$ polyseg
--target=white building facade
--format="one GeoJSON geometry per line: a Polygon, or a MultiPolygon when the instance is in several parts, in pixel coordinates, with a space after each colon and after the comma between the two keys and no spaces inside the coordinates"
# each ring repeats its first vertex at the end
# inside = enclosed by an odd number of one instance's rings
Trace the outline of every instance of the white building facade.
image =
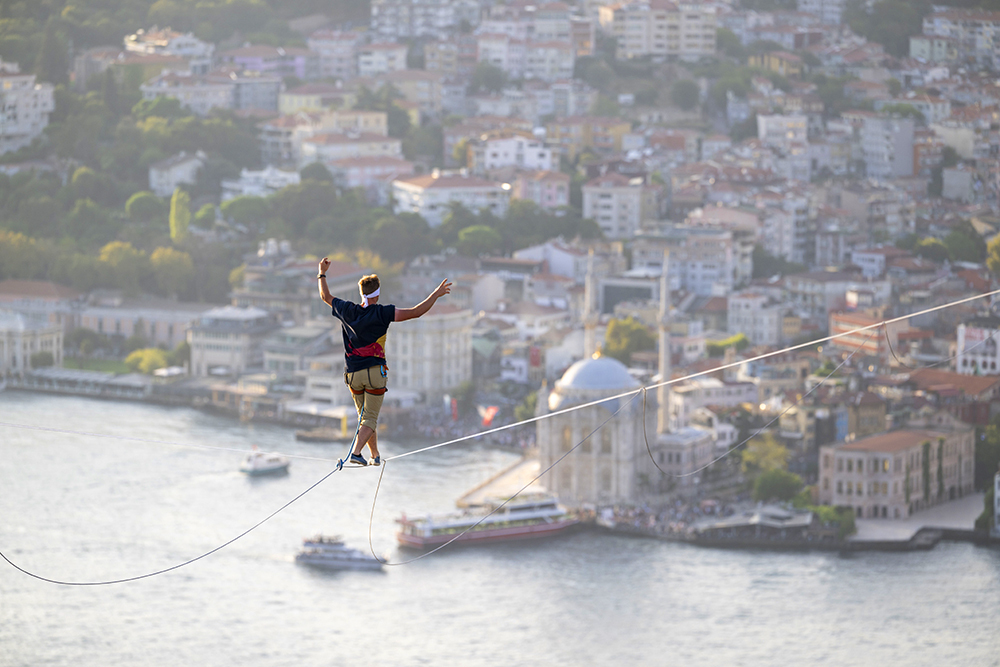
{"type": "Polygon", "coordinates": [[[390,329],[386,341],[386,353],[390,366],[389,393],[396,389],[420,393],[425,400],[434,401],[472,379],[472,330],[474,319],[472,311],[442,303],[437,305],[421,318],[393,325],[390,329]]]}
{"type": "Polygon", "coordinates": [[[511,191],[502,188],[499,184],[476,177],[464,175],[443,175],[436,172],[429,175],[398,179],[393,182],[393,192],[395,203],[394,213],[412,212],[419,214],[433,227],[440,226],[449,211],[449,204],[458,203],[475,212],[487,210],[497,217],[503,217],[507,210],[511,191]]]}
{"type": "Polygon", "coordinates": [[[41,136],[49,121],[49,115],[55,110],[54,97],[54,87],[47,83],[37,83],[34,74],[20,74],[18,64],[0,62],[0,140],[0,154],[18,150],[31,144],[33,140],[41,136]]]}

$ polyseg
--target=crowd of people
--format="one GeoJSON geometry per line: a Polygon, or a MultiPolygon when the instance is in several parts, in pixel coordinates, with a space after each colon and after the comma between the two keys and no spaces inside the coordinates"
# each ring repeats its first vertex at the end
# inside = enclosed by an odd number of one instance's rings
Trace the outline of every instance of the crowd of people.
{"type": "Polygon", "coordinates": [[[685,536],[693,524],[700,519],[711,516],[730,516],[736,511],[733,506],[711,499],[693,502],[677,499],[667,505],[655,508],[645,503],[636,506],[616,505],[600,509],[595,515],[600,524],[619,531],[666,536],[685,536]]]}

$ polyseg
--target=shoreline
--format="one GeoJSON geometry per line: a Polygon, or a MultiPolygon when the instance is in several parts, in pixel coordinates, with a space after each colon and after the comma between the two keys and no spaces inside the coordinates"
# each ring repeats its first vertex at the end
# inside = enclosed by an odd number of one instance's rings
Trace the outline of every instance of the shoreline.
{"type": "Polygon", "coordinates": [[[665,533],[622,525],[603,525],[597,521],[581,522],[582,527],[608,534],[637,539],[651,539],[688,544],[705,548],[740,550],[797,552],[819,551],[837,552],[842,554],[873,551],[886,552],[907,552],[931,550],[943,541],[971,543],[978,546],[1000,547],[1000,539],[980,531],[926,526],[919,529],[911,538],[904,540],[838,540],[754,539],[746,538],[732,539],[708,538],[676,533],[665,533]]]}

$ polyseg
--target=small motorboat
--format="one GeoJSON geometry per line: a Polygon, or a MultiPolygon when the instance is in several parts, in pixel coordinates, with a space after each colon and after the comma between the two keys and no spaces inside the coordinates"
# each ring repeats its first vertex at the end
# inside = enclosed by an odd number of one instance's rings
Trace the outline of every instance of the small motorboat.
{"type": "Polygon", "coordinates": [[[240,467],[240,471],[254,476],[261,475],[283,473],[287,471],[290,463],[288,458],[279,454],[263,452],[257,450],[255,445],[252,450],[243,461],[240,467]]]}
{"type": "Polygon", "coordinates": [[[372,556],[355,549],[346,546],[341,538],[318,535],[314,537],[303,540],[303,548],[295,557],[296,562],[325,569],[340,570],[382,570],[382,563],[372,556]]]}

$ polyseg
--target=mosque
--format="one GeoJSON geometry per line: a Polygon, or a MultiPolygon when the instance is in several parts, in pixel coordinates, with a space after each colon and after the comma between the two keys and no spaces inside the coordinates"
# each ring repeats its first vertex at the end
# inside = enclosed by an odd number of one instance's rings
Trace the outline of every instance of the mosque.
{"type": "MultiPolygon", "coordinates": [[[[643,430],[643,398],[640,383],[619,360],[599,355],[595,339],[598,316],[595,306],[596,291],[591,259],[585,286],[584,325],[584,358],[571,365],[550,391],[544,386],[539,392],[535,416],[554,415],[536,422],[541,470],[545,470],[565,455],[541,480],[545,487],[569,506],[636,502],[645,494],[661,492],[678,485],[691,485],[697,482],[694,476],[673,477],[675,473],[693,469],[701,460],[708,461],[712,454],[712,438],[703,432],[669,432],[669,387],[659,387],[648,395],[646,415],[649,452],[643,430]],[[591,404],[583,408],[562,413],[570,407],[591,404]]],[[[670,314],[668,256],[665,252],[660,282],[658,336],[658,371],[661,378],[671,377],[669,348],[670,314]]]]}

